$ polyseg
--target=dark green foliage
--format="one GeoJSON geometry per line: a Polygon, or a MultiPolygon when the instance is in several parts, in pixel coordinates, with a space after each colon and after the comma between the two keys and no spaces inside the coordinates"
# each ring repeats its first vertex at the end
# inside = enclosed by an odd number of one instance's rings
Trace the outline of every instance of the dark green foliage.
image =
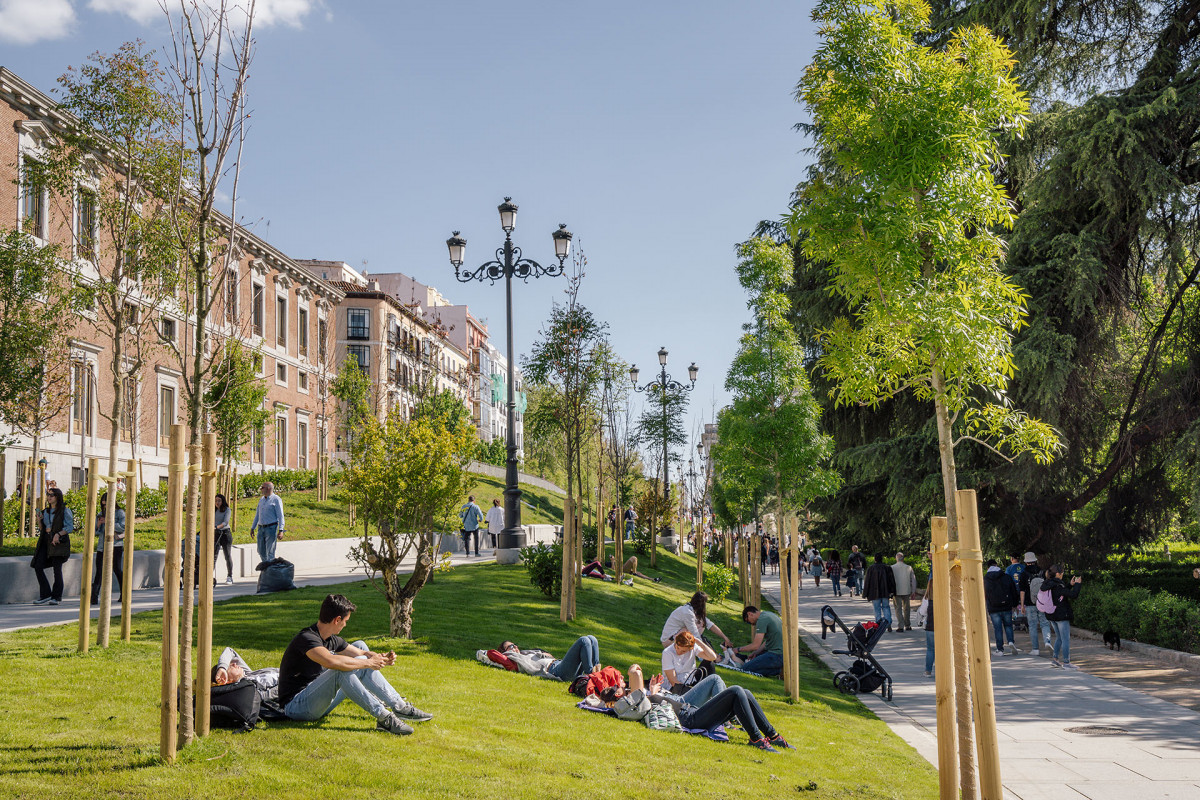
{"type": "MultiPolygon", "coordinates": [[[[1020,208],[1007,251],[1005,270],[1029,295],[1030,325],[1014,338],[1015,377],[1009,388],[1010,402],[1057,428],[1066,446],[1050,466],[1023,457],[1009,465],[969,441],[956,448],[960,487],[978,490],[984,534],[1005,550],[1039,549],[1095,565],[1112,549],[1153,539],[1174,519],[1195,521],[1200,491],[1200,261],[1195,254],[1200,166],[1193,151],[1200,134],[1200,77],[1194,66],[1200,36],[1193,4],[1136,3],[1125,0],[1075,0],[1059,5],[991,0],[960,3],[933,1],[934,41],[944,41],[951,29],[975,22],[990,27],[1015,52],[1021,84],[1031,92],[1035,113],[1023,139],[1005,144],[1010,157],[1001,176],[1020,208]]],[[[838,443],[835,462],[847,481],[837,496],[813,506],[826,518],[822,541],[833,545],[917,544],[928,537],[928,516],[939,512],[936,437],[927,410],[903,395],[875,410],[831,407],[821,377],[813,375],[814,390],[825,406],[825,425],[838,443]]],[[[805,262],[797,246],[793,318],[806,342],[844,310],[828,293],[824,266],[805,262]]],[[[758,231],[782,235],[777,225],[763,225],[758,231]]]]}
{"type": "Polygon", "coordinates": [[[561,544],[546,545],[544,542],[521,548],[520,555],[530,577],[530,583],[548,598],[557,598],[561,595],[562,579],[562,565],[563,553],[561,544]]]}
{"type": "Polygon", "coordinates": [[[645,557],[650,554],[652,541],[649,527],[645,525],[639,526],[635,525],[631,540],[634,554],[645,557]]]}
{"type": "Polygon", "coordinates": [[[1200,653],[1200,605],[1195,600],[1184,598],[1166,591],[1153,592],[1144,587],[1118,588],[1109,578],[1093,583],[1085,582],[1083,591],[1078,599],[1072,602],[1076,625],[1099,632],[1114,630],[1123,638],[1185,652],[1200,653]]]}
{"type": "MultiPolygon", "coordinates": [[[[315,470],[301,469],[275,469],[260,473],[249,473],[239,477],[239,488],[243,497],[251,497],[259,494],[262,484],[269,481],[273,484],[276,492],[315,489],[317,484],[317,474],[315,470]]],[[[341,484],[342,473],[330,471],[330,486],[341,484]]]]}
{"type": "Polygon", "coordinates": [[[737,581],[737,573],[721,564],[713,564],[705,568],[703,580],[702,589],[712,600],[719,602],[724,600],[733,588],[737,581]]]}
{"type": "Polygon", "coordinates": [[[506,465],[507,459],[507,451],[505,439],[495,438],[489,443],[480,442],[479,449],[477,456],[478,460],[484,463],[502,467],[506,465]]]}
{"type": "Polygon", "coordinates": [[[706,552],[705,560],[708,564],[719,565],[724,565],[724,553],[725,549],[723,539],[718,539],[717,541],[709,545],[706,552]]]}
{"type": "Polygon", "coordinates": [[[592,560],[592,556],[596,553],[597,547],[597,530],[595,524],[587,523],[582,523],[580,527],[584,557],[585,562],[592,560]]]}

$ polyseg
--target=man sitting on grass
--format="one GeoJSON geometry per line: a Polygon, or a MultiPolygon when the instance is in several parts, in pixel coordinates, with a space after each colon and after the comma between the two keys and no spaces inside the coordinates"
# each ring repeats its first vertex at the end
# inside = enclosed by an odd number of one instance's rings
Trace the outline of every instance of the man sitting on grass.
{"type": "Polygon", "coordinates": [[[315,721],[325,716],[347,697],[377,719],[376,729],[399,735],[412,734],[412,728],[401,720],[426,721],[433,716],[419,710],[397,693],[378,671],[395,663],[394,651],[386,654],[372,653],[362,639],[349,644],[338,634],[343,630],[356,606],[343,595],[327,595],[321,606],[318,623],[301,630],[290,643],[282,658],[279,679],[279,702],[288,718],[301,721],[315,721]]]}
{"type": "Polygon", "coordinates": [[[740,663],[734,663],[742,670],[765,676],[779,676],[783,664],[782,623],[780,617],[771,611],[761,611],[753,605],[749,605],[744,608],[742,616],[744,622],[754,625],[754,636],[752,642],[725,652],[740,660],[742,653],[751,653],[750,657],[740,663]]]}
{"type": "Polygon", "coordinates": [[[646,685],[640,666],[635,664],[629,668],[628,689],[609,687],[601,691],[600,698],[620,719],[636,721],[641,720],[656,703],[667,702],[673,707],[682,726],[689,729],[708,731],[735,719],[748,735],[750,745],[769,752],[778,752],[777,748],[794,749],[770,724],[753,694],[741,686],[729,686],[698,706],[692,704],[697,687],[681,698],[663,691],[663,676],[657,675],[646,685]]]}

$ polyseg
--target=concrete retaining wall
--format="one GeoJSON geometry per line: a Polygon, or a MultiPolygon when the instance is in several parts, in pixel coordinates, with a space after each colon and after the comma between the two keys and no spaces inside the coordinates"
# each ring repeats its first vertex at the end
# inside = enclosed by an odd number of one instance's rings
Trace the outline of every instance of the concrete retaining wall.
{"type": "MultiPolygon", "coordinates": [[[[476,461],[470,461],[465,469],[472,473],[485,475],[503,481],[507,478],[505,468],[476,461]]],[[[520,472],[517,477],[520,482],[560,494],[565,495],[566,491],[549,481],[539,477],[520,472]]]]}
{"type": "MultiPolygon", "coordinates": [[[[29,565],[32,557],[21,556],[0,558],[0,603],[31,603],[38,599],[39,594],[35,571],[29,565]]],[[[160,587],[165,556],[164,551],[140,551],[134,553],[133,572],[133,588],[138,589],[160,587]]],[[[82,554],[74,554],[63,566],[64,596],[79,596],[81,582],[82,554]]],[[[46,570],[47,580],[53,582],[52,571],[46,570]]],[[[114,596],[116,582],[114,578],[114,596]]]]}

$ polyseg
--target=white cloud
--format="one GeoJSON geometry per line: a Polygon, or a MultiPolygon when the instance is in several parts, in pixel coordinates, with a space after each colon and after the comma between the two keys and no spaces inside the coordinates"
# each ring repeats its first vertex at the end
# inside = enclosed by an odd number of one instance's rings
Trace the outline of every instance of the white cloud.
{"type": "Polygon", "coordinates": [[[0,0],[0,41],[6,41],[18,44],[31,44],[42,40],[61,38],[69,33],[75,22],[75,14],[70,0],[0,0]]]}
{"type": "MultiPolygon", "coordinates": [[[[306,16],[315,8],[324,6],[323,0],[257,0],[255,7],[255,24],[265,26],[277,24],[299,27],[306,16]]],[[[163,16],[163,11],[158,0],[89,0],[88,6],[95,11],[118,13],[128,16],[140,23],[147,24],[163,16]]],[[[232,19],[242,18],[250,0],[236,0],[230,4],[232,19]]],[[[178,0],[166,0],[167,9],[172,10],[178,8],[178,0]]],[[[53,0],[65,4],[68,0],[53,0]]],[[[215,6],[216,2],[207,2],[211,6],[215,6]]],[[[32,0],[18,0],[22,2],[32,2],[32,0]]],[[[205,4],[206,0],[201,0],[201,4],[205,4]]]]}

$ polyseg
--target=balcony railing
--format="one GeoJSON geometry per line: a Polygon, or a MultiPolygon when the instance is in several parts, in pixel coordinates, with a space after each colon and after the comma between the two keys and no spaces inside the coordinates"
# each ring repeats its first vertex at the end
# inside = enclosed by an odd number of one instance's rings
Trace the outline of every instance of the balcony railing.
{"type": "Polygon", "coordinates": [[[369,338],[369,327],[367,326],[350,325],[348,328],[347,338],[353,340],[365,340],[369,338]]]}

